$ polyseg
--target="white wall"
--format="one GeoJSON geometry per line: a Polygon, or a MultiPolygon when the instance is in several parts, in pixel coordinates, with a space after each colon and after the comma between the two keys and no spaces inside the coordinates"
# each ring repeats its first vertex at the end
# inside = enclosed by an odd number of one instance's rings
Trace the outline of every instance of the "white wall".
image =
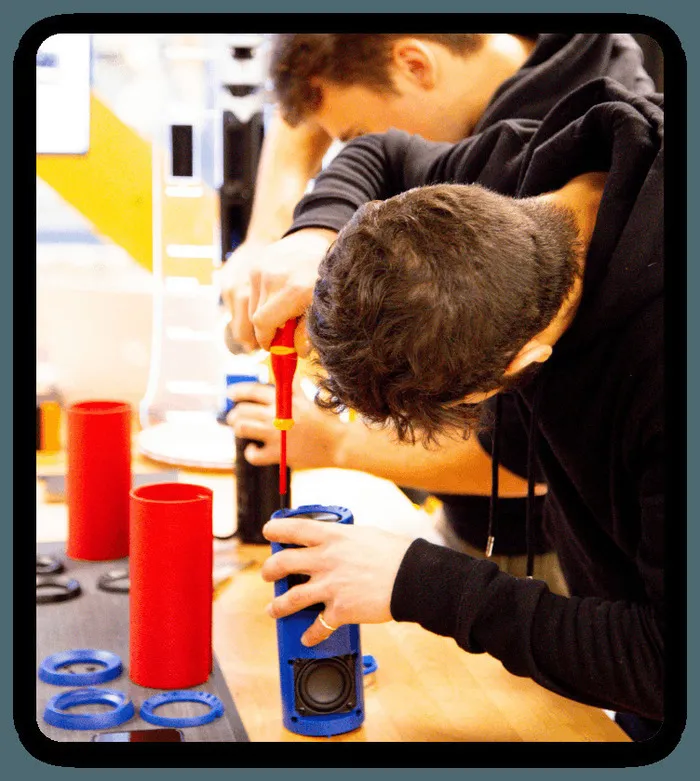
{"type": "Polygon", "coordinates": [[[39,356],[45,355],[50,361],[58,386],[68,403],[89,397],[120,398],[137,405],[145,392],[150,362],[152,321],[152,277],[116,246],[96,244],[54,244],[37,246],[37,344],[39,356]]]}

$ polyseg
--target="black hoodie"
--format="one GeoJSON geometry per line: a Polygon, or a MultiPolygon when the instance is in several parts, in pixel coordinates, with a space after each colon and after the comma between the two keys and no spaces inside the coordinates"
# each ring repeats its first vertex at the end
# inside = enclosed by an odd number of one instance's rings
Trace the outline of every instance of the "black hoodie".
{"type": "Polygon", "coordinates": [[[394,584],[390,610],[397,621],[415,621],[434,633],[453,637],[464,650],[493,654],[511,673],[530,677],[551,690],[579,701],[659,720],[663,715],[664,557],[663,257],[663,96],[637,97],[607,78],[590,82],[560,102],[541,122],[510,119],[456,145],[430,143],[397,131],[360,138],[346,147],[318,179],[314,190],[298,204],[293,230],[314,226],[339,230],[363,202],[386,198],[416,186],[440,182],[477,183],[514,198],[555,190],[585,171],[609,172],[586,261],[583,294],[575,319],[533,381],[518,392],[520,410],[532,433],[534,446],[549,486],[545,520],[573,596],[552,595],[543,582],[515,578],[499,571],[496,565],[418,539],[408,548],[394,584]]]}
{"type": "MultiPolygon", "coordinates": [[[[636,94],[647,95],[654,92],[654,83],[644,69],[642,50],[630,34],[556,34],[535,35],[535,46],[527,60],[512,77],[503,82],[490,101],[472,133],[480,133],[502,119],[524,118],[541,120],[558,101],[588,81],[605,76],[612,78],[636,94]]],[[[497,520],[491,528],[489,497],[485,496],[439,493],[435,494],[442,502],[446,519],[459,536],[476,548],[485,550],[489,536],[494,536],[494,555],[519,555],[526,551],[526,537],[523,519],[526,502],[519,498],[504,498],[499,502],[497,520]]],[[[500,419],[501,439],[506,445],[503,455],[503,465],[516,474],[526,477],[527,441],[514,400],[509,395],[502,398],[500,419]]],[[[532,553],[542,553],[553,549],[543,530],[542,514],[545,497],[533,497],[530,512],[530,532],[529,547],[532,553]]],[[[492,427],[486,427],[478,435],[485,452],[492,453],[492,427]]],[[[535,477],[539,483],[545,480],[535,463],[535,477]]],[[[491,416],[495,408],[494,403],[489,403],[491,416]]]]}
{"type": "MultiPolygon", "coordinates": [[[[654,93],[654,84],[644,68],[641,48],[630,34],[570,34],[556,33],[535,35],[536,45],[527,60],[513,76],[502,83],[491,99],[472,133],[477,135],[503,119],[523,118],[540,120],[564,97],[587,82],[602,77],[610,77],[637,95],[648,95],[654,93]]],[[[489,513],[489,498],[484,496],[437,493],[437,497],[443,502],[445,517],[460,537],[478,549],[485,549],[489,535],[494,535],[494,554],[515,555],[524,553],[526,548],[525,528],[522,522],[525,501],[518,498],[500,499],[497,528],[490,528],[489,513]]],[[[505,445],[502,464],[517,475],[526,476],[527,444],[514,400],[508,395],[502,399],[500,420],[501,440],[505,445]]],[[[552,542],[546,539],[541,517],[546,497],[535,497],[532,501],[530,516],[531,528],[529,546],[532,553],[542,553],[552,549],[552,542]]],[[[488,427],[479,432],[479,439],[486,452],[492,453],[492,428],[488,427]]],[[[535,464],[537,482],[545,479],[535,464]]],[[[490,404],[492,414],[496,407],[490,404]]]]}

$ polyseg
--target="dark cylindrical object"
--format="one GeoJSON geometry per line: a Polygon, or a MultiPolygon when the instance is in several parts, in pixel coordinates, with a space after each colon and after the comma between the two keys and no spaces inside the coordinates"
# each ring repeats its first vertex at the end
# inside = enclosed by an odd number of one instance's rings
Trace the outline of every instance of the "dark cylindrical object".
{"type": "Polygon", "coordinates": [[[131,486],[131,436],[132,410],[130,405],[124,401],[92,400],[73,404],[67,409],[67,457],[66,490],[68,517],[67,556],[77,560],[100,561],[119,559],[129,555],[129,493],[131,486]]]}
{"type": "Polygon", "coordinates": [[[213,582],[212,491],[205,487],[183,483],[159,483],[139,487],[131,490],[130,559],[130,611],[130,679],[141,686],[162,689],[186,688],[204,683],[212,671],[212,616],[213,582]]]}
{"type": "MultiPolygon", "coordinates": [[[[279,465],[259,466],[252,465],[245,459],[244,452],[247,446],[251,444],[262,446],[262,442],[236,437],[236,459],[237,537],[242,543],[257,544],[268,544],[262,534],[262,528],[274,512],[280,509],[279,478],[279,465]]],[[[290,470],[287,467],[287,505],[291,505],[290,470]]]]}

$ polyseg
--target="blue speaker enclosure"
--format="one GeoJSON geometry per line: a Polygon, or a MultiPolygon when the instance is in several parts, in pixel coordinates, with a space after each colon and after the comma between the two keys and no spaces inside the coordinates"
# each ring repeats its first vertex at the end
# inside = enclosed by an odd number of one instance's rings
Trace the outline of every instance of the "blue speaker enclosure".
{"type": "MultiPolygon", "coordinates": [[[[348,732],[360,727],[364,720],[363,658],[361,652],[359,627],[355,624],[340,627],[322,642],[312,647],[302,646],[300,637],[315,620],[324,605],[316,604],[276,621],[280,671],[280,681],[284,726],[293,733],[306,736],[327,737],[348,732]]],[[[289,518],[297,516],[320,516],[328,522],[353,524],[353,515],[346,508],[330,505],[303,505],[296,508],[280,510],[272,514],[271,518],[289,518]]],[[[275,597],[280,596],[297,583],[303,582],[308,577],[301,575],[292,575],[274,582],[275,597]]],[[[273,542],[271,546],[274,553],[291,546],[273,542]]]]}

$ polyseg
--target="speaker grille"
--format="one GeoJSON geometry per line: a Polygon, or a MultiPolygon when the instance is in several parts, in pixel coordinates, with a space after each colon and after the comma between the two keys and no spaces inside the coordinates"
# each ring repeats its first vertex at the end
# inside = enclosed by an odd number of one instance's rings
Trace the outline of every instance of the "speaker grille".
{"type": "Polygon", "coordinates": [[[294,659],[295,710],[302,715],[316,715],[349,712],[356,706],[355,676],[356,653],[329,658],[319,659],[294,659]]]}

